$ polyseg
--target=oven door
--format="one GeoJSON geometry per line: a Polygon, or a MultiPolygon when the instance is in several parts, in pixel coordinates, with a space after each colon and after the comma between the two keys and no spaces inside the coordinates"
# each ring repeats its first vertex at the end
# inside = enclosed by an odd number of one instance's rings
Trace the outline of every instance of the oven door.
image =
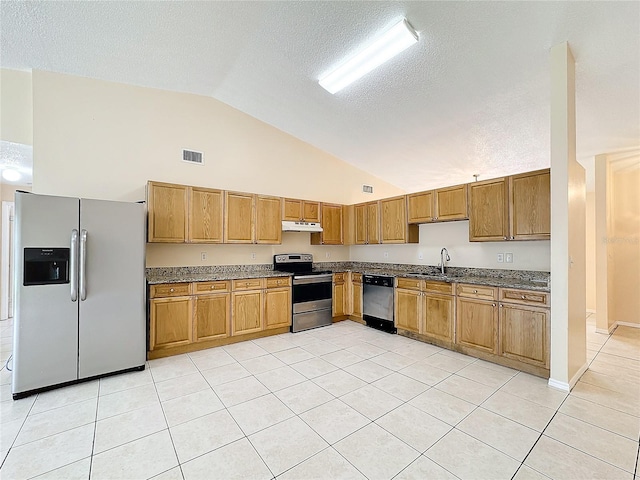
{"type": "Polygon", "coordinates": [[[294,276],[292,292],[293,294],[293,305],[302,303],[315,302],[323,300],[331,300],[332,296],[332,275],[310,275],[308,276],[294,276]]]}

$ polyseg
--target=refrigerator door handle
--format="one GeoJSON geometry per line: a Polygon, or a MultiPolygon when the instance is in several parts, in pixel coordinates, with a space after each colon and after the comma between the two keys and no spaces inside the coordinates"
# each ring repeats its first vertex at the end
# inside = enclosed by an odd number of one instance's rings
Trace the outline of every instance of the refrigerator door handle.
{"type": "Polygon", "coordinates": [[[77,269],[78,247],[78,230],[73,229],[71,233],[70,247],[70,277],[71,299],[72,302],[76,302],[78,294],[78,273],[77,269]]]}
{"type": "Polygon", "coordinates": [[[80,300],[83,301],[86,299],[86,260],[87,250],[86,252],[87,244],[87,230],[82,229],[80,236],[80,250],[79,257],[80,261],[79,276],[79,280],[80,300]]]}

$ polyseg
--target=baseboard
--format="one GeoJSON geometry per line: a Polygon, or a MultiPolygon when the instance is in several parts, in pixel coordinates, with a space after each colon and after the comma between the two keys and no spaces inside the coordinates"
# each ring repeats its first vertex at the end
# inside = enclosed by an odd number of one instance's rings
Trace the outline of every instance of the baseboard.
{"type": "Polygon", "coordinates": [[[583,365],[570,380],[568,383],[549,378],[548,385],[553,388],[569,393],[585,372],[588,368],[588,363],[585,362],[583,365]]]}
{"type": "Polygon", "coordinates": [[[615,327],[620,326],[624,326],[634,328],[640,328],[640,324],[636,323],[626,322],[621,322],[619,321],[614,324],[615,327]]]}

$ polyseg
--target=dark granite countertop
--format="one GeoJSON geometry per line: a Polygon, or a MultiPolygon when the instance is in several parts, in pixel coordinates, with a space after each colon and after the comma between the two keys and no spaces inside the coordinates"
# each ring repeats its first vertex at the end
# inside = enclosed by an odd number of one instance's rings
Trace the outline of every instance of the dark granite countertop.
{"type": "MultiPolygon", "coordinates": [[[[443,277],[437,267],[418,265],[398,265],[399,268],[389,268],[390,264],[355,262],[322,262],[314,264],[314,270],[338,272],[353,272],[367,274],[387,275],[395,277],[408,277],[450,283],[460,283],[537,291],[550,292],[549,276],[548,272],[452,267],[447,267],[443,277]]],[[[147,268],[147,283],[154,284],[242,279],[251,278],[282,277],[291,276],[290,273],[274,271],[271,265],[237,265],[223,266],[147,268]]]]}

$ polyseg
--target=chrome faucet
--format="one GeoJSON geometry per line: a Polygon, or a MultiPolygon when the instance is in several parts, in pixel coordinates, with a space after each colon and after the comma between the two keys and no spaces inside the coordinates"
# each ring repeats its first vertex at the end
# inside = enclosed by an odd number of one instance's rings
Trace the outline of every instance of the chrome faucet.
{"type": "Polygon", "coordinates": [[[445,274],[445,261],[449,261],[451,260],[449,254],[449,253],[446,247],[443,247],[441,251],[441,264],[440,262],[441,273],[444,277],[445,274]],[[445,251],[446,253],[446,258],[445,255],[445,251]]]}

